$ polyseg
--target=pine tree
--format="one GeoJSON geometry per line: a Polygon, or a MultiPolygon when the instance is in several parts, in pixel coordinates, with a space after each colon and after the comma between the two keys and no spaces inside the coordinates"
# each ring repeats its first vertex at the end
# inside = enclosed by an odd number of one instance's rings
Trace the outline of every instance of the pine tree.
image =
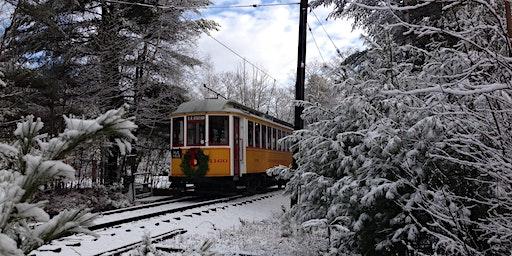
{"type": "Polygon", "coordinates": [[[444,2],[355,1],[321,0],[314,4],[335,4],[334,17],[349,17],[368,32],[366,50],[348,57],[340,67],[332,95],[338,95],[336,107],[327,108],[307,103],[304,115],[307,126],[304,130],[295,132],[294,137],[298,167],[291,182],[290,192],[299,194],[300,201],[291,211],[298,221],[314,220],[318,223],[328,223],[337,229],[331,253],[341,255],[491,255],[508,253],[512,248],[512,244],[502,236],[511,235],[512,191],[511,153],[512,149],[510,112],[512,108],[510,81],[512,73],[510,55],[510,42],[506,34],[502,3],[489,1],[448,3],[444,2]]]}
{"type": "MultiPolygon", "coordinates": [[[[197,7],[208,5],[209,1],[204,0],[184,1],[133,1],[129,3],[115,3],[108,1],[72,1],[54,0],[40,2],[7,0],[14,9],[11,21],[2,38],[0,56],[14,64],[16,68],[9,75],[13,86],[3,91],[8,95],[22,92],[27,97],[7,97],[0,104],[18,106],[15,111],[4,114],[7,121],[16,120],[19,116],[34,113],[46,122],[45,131],[54,135],[63,128],[64,122],[59,117],[64,114],[84,115],[90,117],[128,103],[140,131],[137,135],[146,144],[137,151],[140,155],[137,159],[150,156],[164,142],[168,141],[168,114],[186,99],[186,89],[182,85],[188,69],[201,63],[194,55],[195,41],[202,32],[216,28],[216,23],[202,19],[190,19],[189,14],[195,12],[197,7]],[[154,8],[137,5],[141,4],[178,5],[183,8],[154,8]]],[[[106,183],[111,184],[117,182],[122,175],[117,151],[113,148],[107,158],[106,183]]]]}
{"type": "Polygon", "coordinates": [[[79,119],[72,117],[64,117],[66,129],[56,137],[49,137],[45,134],[40,133],[43,127],[42,121],[31,116],[25,117],[23,121],[18,123],[14,135],[15,141],[10,144],[0,144],[0,255],[25,255],[42,245],[50,241],[72,233],[83,233],[95,235],[86,228],[93,223],[92,222],[96,216],[87,209],[65,210],[52,218],[41,208],[49,202],[32,202],[33,194],[38,191],[39,187],[54,179],[74,179],[75,170],[63,161],[76,147],[102,137],[116,137],[116,141],[123,152],[129,152],[131,148],[131,141],[135,139],[132,133],[136,126],[132,121],[123,117],[126,112],[126,105],[118,109],[109,111],[95,119],[79,119]]]}

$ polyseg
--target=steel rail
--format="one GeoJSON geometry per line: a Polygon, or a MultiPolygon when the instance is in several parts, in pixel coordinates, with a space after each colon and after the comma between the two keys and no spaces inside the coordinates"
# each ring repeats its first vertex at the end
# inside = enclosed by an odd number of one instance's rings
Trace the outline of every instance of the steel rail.
{"type": "Polygon", "coordinates": [[[186,197],[174,198],[167,200],[155,202],[153,203],[143,204],[135,206],[128,207],[112,210],[101,212],[99,214],[104,216],[105,215],[109,215],[124,212],[141,209],[164,205],[170,203],[186,201],[187,200],[199,198],[198,196],[184,196],[186,197]]]}
{"type": "Polygon", "coordinates": [[[229,201],[243,197],[245,195],[237,195],[235,196],[205,201],[197,203],[179,207],[152,212],[131,217],[126,218],[94,225],[90,226],[88,230],[96,230],[105,228],[112,227],[122,224],[141,220],[170,213],[174,213],[204,206],[211,204],[228,202],[229,201]]]}

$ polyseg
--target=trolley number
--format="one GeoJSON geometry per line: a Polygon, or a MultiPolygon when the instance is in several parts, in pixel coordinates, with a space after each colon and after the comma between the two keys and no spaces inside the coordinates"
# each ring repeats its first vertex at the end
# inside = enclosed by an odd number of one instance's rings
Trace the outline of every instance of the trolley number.
{"type": "Polygon", "coordinates": [[[172,158],[181,158],[181,150],[179,149],[173,149],[171,152],[172,158]]]}
{"type": "Polygon", "coordinates": [[[226,159],[211,159],[210,158],[209,163],[228,163],[228,160],[226,159]]]}

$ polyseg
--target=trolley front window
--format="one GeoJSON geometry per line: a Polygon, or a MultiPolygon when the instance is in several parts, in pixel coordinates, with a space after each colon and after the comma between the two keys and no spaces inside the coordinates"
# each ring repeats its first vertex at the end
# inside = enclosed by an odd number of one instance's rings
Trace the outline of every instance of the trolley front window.
{"type": "Polygon", "coordinates": [[[205,145],[205,116],[187,116],[187,146],[201,146],[205,145]]]}
{"type": "Polygon", "coordinates": [[[209,145],[229,145],[229,117],[227,116],[209,116],[209,145]]]}
{"type": "Polygon", "coordinates": [[[183,146],[184,144],[184,118],[182,117],[176,117],[178,118],[173,118],[173,125],[172,130],[173,128],[172,141],[172,146],[176,147],[183,146]]]}

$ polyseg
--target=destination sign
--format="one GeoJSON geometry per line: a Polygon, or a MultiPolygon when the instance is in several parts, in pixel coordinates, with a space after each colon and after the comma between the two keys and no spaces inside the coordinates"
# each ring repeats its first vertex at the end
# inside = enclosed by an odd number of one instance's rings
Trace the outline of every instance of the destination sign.
{"type": "Polygon", "coordinates": [[[205,116],[203,115],[200,115],[196,116],[187,116],[187,120],[190,121],[200,121],[205,120],[205,116]]]}

